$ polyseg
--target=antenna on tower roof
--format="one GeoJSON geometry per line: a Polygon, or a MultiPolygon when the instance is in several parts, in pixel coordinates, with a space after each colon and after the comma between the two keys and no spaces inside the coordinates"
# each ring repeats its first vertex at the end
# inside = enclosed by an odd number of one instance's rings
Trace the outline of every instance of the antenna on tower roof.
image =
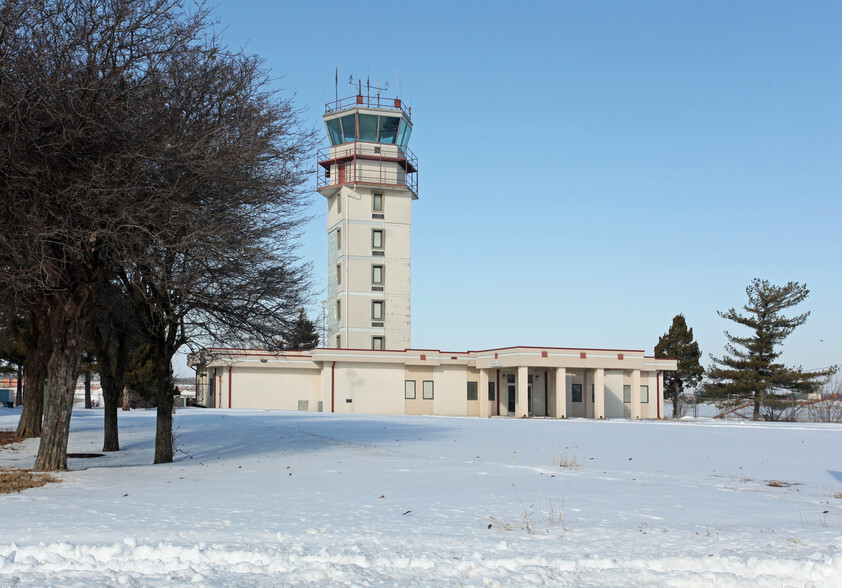
{"type": "Polygon", "coordinates": [[[335,71],[335,101],[338,102],[338,66],[336,66],[335,71]]]}

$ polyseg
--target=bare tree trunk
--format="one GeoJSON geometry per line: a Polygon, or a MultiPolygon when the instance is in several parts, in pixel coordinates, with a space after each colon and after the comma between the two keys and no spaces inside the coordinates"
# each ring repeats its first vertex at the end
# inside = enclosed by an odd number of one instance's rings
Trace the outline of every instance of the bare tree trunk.
{"type": "Polygon", "coordinates": [[[18,365],[16,375],[17,375],[16,388],[16,394],[15,405],[18,406],[23,403],[23,390],[22,386],[23,382],[23,369],[22,365],[18,365]]]}
{"type": "MultiPolygon", "coordinates": [[[[93,346],[99,363],[102,394],[104,406],[104,428],[103,451],[119,451],[118,410],[124,390],[125,374],[128,360],[127,343],[128,337],[125,331],[115,323],[95,324],[91,330],[91,342],[93,346]]],[[[96,317],[94,323],[98,322],[96,317]]]]}
{"type": "Polygon", "coordinates": [[[120,397],[123,390],[122,379],[118,382],[116,377],[109,373],[109,370],[103,370],[101,374],[101,383],[104,405],[104,438],[102,452],[120,451],[119,442],[118,419],[118,406],[120,403],[120,397]]]}
{"type": "Polygon", "coordinates": [[[131,407],[130,406],[130,395],[128,387],[124,387],[122,393],[122,411],[129,411],[131,407]]]}
{"type": "Polygon", "coordinates": [[[88,370],[84,375],[85,404],[85,408],[88,409],[92,408],[91,391],[91,374],[88,370]]]}
{"type": "Polygon", "coordinates": [[[67,447],[77,376],[79,371],[84,343],[84,332],[90,291],[83,286],[51,310],[50,323],[52,350],[48,364],[49,393],[44,417],[44,424],[39,448],[34,467],[35,471],[54,471],[67,469],[67,447]]]}
{"type": "Polygon", "coordinates": [[[157,418],[155,452],[154,463],[171,463],[174,457],[173,444],[172,410],[174,402],[171,388],[168,393],[163,393],[159,384],[157,396],[157,418]]]}
{"type": "Polygon", "coordinates": [[[755,421],[760,421],[760,411],[762,396],[760,392],[755,392],[754,402],[753,419],[755,421]]]}
{"type": "MultiPolygon", "coordinates": [[[[154,463],[171,463],[174,457],[173,450],[172,410],[174,405],[172,375],[170,361],[165,359],[169,355],[162,351],[156,348],[155,358],[157,377],[157,389],[156,393],[157,409],[156,441],[154,463]]],[[[154,349],[161,344],[153,344],[154,349]]]]}
{"type": "Polygon", "coordinates": [[[21,415],[16,432],[20,436],[30,438],[41,436],[44,404],[44,396],[45,382],[47,378],[47,364],[49,357],[50,342],[48,320],[45,312],[32,310],[30,314],[31,320],[31,326],[30,337],[27,342],[27,356],[24,366],[24,373],[26,377],[26,384],[21,415]]]}

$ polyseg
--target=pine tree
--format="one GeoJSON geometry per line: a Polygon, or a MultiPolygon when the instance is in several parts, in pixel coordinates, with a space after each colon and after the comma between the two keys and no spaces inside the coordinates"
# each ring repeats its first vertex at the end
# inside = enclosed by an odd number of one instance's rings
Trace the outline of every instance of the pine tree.
{"type": "Polygon", "coordinates": [[[739,337],[725,331],[728,342],[725,347],[726,354],[723,358],[710,357],[716,365],[708,371],[713,382],[709,387],[711,392],[740,399],[752,400],[754,404],[753,419],[760,420],[761,407],[768,403],[774,409],[776,393],[787,392],[792,394],[813,392],[824,378],[834,372],[835,368],[822,371],[804,372],[801,367],[791,368],[775,361],[781,356],[780,347],[787,336],[807,320],[810,311],[790,317],[783,316],[782,312],[797,305],[807,298],[809,291],[806,286],[793,281],[783,286],[771,285],[769,281],[755,278],[747,288],[748,302],[743,308],[747,314],[740,314],[733,307],[725,312],[718,311],[719,316],[749,328],[754,335],[739,337]]]}
{"type": "Polygon", "coordinates": [[[666,398],[672,398],[673,404],[673,416],[678,419],[681,415],[681,399],[685,390],[698,385],[704,374],[704,369],[699,362],[701,355],[698,344],[694,339],[692,328],[688,329],[683,313],[674,317],[670,328],[667,333],[660,337],[654,351],[656,358],[668,358],[677,360],[677,370],[664,372],[664,394],[666,398]]]}
{"type": "Polygon", "coordinates": [[[317,347],[319,343],[319,336],[316,332],[314,323],[307,317],[304,308],[301,308],[297,320],[292,324],[290,329],[284,333],[282,348],[288,350],[308,350],[317,347]]]}

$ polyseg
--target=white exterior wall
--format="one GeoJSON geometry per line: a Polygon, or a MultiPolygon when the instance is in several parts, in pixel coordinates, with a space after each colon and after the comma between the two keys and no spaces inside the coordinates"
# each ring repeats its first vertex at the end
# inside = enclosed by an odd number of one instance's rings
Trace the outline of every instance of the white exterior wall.
{"type": "MultiPolygon", "coordinates": [[[[321,378],[319,370],[296,368],[282,370],[267,368],[240,366],[235,366],[230,374],[231,408],[299,410],[299,401],[308,401],[308,411],[316,411],[320,398],[320,386],[321,378]]],[[[226,389],[228,385],[227,374],[223,379],[226,389]]],[[[227,398],[227,390],[223,398],[227,398]]]]}
{"type": "Polygon", "coordinates": [[[411,347],[411,211],[412,195],[410,191],[367,186],[344,185],[328,201],[328,243],[327,346],[336,347],[336,335],[341,337],[341,349],[371,349],[373,336],[384,336],[386,348],[402,350],[411,347]],[[372,304],[373,300],[383,300],[385,304],[384,321],[372,321],[372,304]],[[376,264],[384,267],[384,284],[372,284],[372,268],[376,264]],[[383,248],[374,248],[372,242],[373,230],[383,231],[383,248]],[[373,211],[373,197],[375,193],[383,195],[383,211],[373,211]],[[341,303],[341,317],[336,316],[336,300],[341,303]],[[372,322],[383,322],[383,327],[372,326],[372,322]],[[342,240],[340,248],[337,238],[338,233],[342,240]],[[382,287],[382,291],[374,290],[373,286],[382,287]],[[384,218],[372,218],[381,214],[384,218]],[[338,202],[341,198],[341,212],[338,202]]]}
{"type": "MultiPolygon", "coordinates": [[[[317,411],[321,400],[323,411],[376,414],[423,414],[457,416],[497,414],[497,401],[487,401],[488,382],[500,382],[496,389],[501,415],[508,414],[508,374],[521,381],[520,393],[527,393],[525,377],[532,375],[532,416],[546,416],[545,397],[553,403],[556,373],[563,368],[567,418],[594,418],[603,404],[605,418],[657,418],[663,414],[662,371],[675,369],[675,361],[644,358],[642,352],[607,354],[561,350],[555,353],[527,348],[512,348],[493,352],[446,353],[420,350],[388,351],[317,349],[307,352],[272,353],[263,351],[231,350],[231,357],[225,357],[225,351],[211,350],[209,365],[197,366],[201,382],[213,380],[215,387],[215,406],[223,408],[260,408],[298,410],[300,401],[307,401],[306,410],[317,411]],[[635,390],[636,373],[641,386],[649,386],[649,402],[636,402],[641,396],[635,390]],[[602,403],[591,401],[591,384],[602,380],[602,403]],[[467,381],[477,381],[478,401],[467,401],[467,381]],[[416,381],[416,399],[405,399],[405,380],[416,381]],[[423,399],[423,384],[425,380],[434,382],[433,399],[423,399]],[[582,402],[573,402],[573,384],[582,385],[582,402]],[[623,401],[623,384],[632,385],[631,404],[623,401]]],[[[525,397],[517,397],[516,414],[524,412],[527,403],[525,397]]],[[[595,398],[600,398],[600,390],[595,390],[595,398]]]]}
{"type": "Polygon", "coordinates": [[[404,414],[404,366],[400,364],[337,363],[334,376],[334,412],[347,413],[378,414],[404,414]]]}
{"type": "Polygon", "coordinates": [[[467,391],[467,369],[463,366],[454,366],[444,365],[435,370],[434,377],[435,385],[434,414],[446,416],[466,416],[468,412],[467,391]]]}

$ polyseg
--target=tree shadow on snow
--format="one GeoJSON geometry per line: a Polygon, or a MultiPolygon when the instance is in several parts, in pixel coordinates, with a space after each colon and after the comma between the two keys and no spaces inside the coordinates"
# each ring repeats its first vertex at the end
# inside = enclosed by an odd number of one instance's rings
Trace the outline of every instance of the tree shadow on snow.
{"type": "Polygon", "coordinates": [[[257,412],[243,411],[243,413],[227,412],[223,415],[203,412],[185,414],[174,422],[176,447],[194,459],[236,458],[324,451],[352,446],[364,449],[392,450],[398,448],[401,442],[435,439],[447,431],[448,426],[413,422],[399,422],[395,418],[361,415],[337,415],[313,413],[257,412]]]}
{"type": "Polygon", "coordinates": [[[831,470],[827,470],[829,474],[837,480],[837,481],[842,483],[842,472],[831,470]]]}

